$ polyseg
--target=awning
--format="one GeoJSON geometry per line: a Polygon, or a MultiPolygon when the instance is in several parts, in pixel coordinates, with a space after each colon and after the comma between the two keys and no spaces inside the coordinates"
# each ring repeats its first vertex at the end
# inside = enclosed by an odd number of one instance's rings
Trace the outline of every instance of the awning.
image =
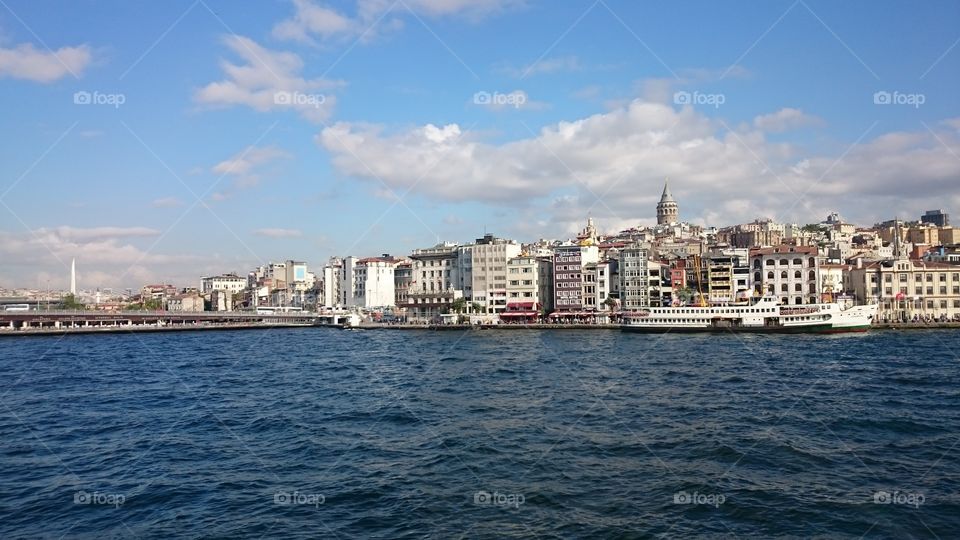
{"type": "Polygon", "coordinates": [[[510,312],[504,312],[500,313],[500,317],[530,317],[539,315],[539,313],[534,311],[514,311],[510,312]]]}
{"type": "Polygon", "coordinates": [[[531,310],[536,308],[535,302],[514,302],[506,304],[508,311],[512,307],[517,310],[531,310]]]}

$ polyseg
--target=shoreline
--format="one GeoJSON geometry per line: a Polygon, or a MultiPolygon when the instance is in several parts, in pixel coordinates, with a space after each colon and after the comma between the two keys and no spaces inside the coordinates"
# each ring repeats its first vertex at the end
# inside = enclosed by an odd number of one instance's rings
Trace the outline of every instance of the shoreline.
{"type": "MultiPolygon", "coordinates": [[[[0,338],[22,336],[51,336],[138,333],[262,330],[285,328],[326,328],[367,331],[376,330],[428,331],[463,331],[467,330],[484,331],[557,330],[595,330],[620,331],[620,324],[510,324],[458,325],[386,324],[368,323],[351,327],[329,324],[276,323],[239,323],[218,325],[122,326],[87,327],[71,329],[40,328],[34,329],[0,330],[0,338]]],[[[948,322],[946,323],[884,323],[874,324],[869,330],[890,331],[913,330],[937,330],[960,329],[960,322],[948,322]]]]}

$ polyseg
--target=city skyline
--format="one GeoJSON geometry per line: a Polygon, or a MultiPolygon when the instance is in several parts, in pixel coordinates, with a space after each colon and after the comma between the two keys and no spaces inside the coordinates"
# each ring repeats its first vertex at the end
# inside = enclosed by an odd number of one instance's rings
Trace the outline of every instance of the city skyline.
{"type": "Polygon", "coordinates": [[[71,260],[77,258],[79,286],[123,287],[158,282],[179,282],[296,257],[316,268],[332,255],[405,254],[441,240],[466,241],[486,230],[523,241],[572,237],[590,215],[603,232],[654,223],[664,177],[669,177],[684,221],[720,227],[764,217],[790,223],[820,222],[834,210],[860,226],[892,218],[915,219],[928,209],[954,210],[960,202],[960,104],[953,90],[960,81],[956,29],[960,6],[944,3],[913,5],[890,3],[867,10],[821,2],[773,2],[742,13],[698,2],[660,8],[655,15],[627,2],[590,2],[562,5],[504,0],[361,2],[274,2],[239,11],[220,1],[184,2],[168,6],[61,6],[56,17],[27,2],[7,2],[0,11],[0,91],[8,107],[8,139],[0,163],[0,285],[66,287],[71,260]],[[917,24],[925,28],[923,41],[908,31],[917,24]],[[143,19],[136,32],[122,22],[143,19]]]}

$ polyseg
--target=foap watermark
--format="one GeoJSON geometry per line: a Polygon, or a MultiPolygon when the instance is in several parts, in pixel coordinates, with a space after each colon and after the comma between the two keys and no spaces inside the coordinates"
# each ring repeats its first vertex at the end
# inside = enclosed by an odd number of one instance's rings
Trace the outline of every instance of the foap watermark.
{"type": "Polygon", "coordinates": [[[483,491],[479,491],[474,494],[473,500],[475,505],[509,507],[518,508],[525,503],[525,495],[516,493],[501,493],[496,491],[492,492],[483,491]]]}
{"type": "Polygon", "coordinates": [[[919,93],[902,93],[898,91],[891,92],[887,91],[878,91],[873,94],[873,101],[875,105],[906,105],[918,108],[926,102],[925,94],[919,93]]]}
{"type": "Polygon", "coordinates": [[[277,491],[274,495],[273,499],[275,504],[284,506],[297,505],[311,505],[317,507],[325,503],[325,496],[321,494],[311,493],[302,493],[298,491],[277,491]]]}
{"type": "Polygon", "coordinates": [[[73,103],[77,105],[106,105],[118,108],[126,102],[125,94],[121,93],[102,93],[98,91],[91,92],[84,90],[73,93],[73,103]]]}
{"type": "Polygon", "coordinates": [[[326,102],[326,98],[324,94],[310,94],[297,91],[279,91],[274,93],[274,104],[280,106],[303,107],[309,107],[320,108],[326,102]]]}
{"type": "Polygon", "coordinates": [[[511,106],[518,109],[527,103],[527,96],[525,92],[517,90],[509,93],[479,91],[473,95],[473,102],[475,105],[496,107],[497,108],[511,106]]]}
{"type": "Polygon", "coordinates": [[[896,504],[913,506],[917,508],[925,502],[925,496],[920,493],[908,493],[897,491],[890,492],[884,491],[877,491],[873,497],[874,504],[896,504]]]}
{"type": "Polygon", "coordinates": [[[83,505],[90,505],[113,506],[117,509],[125,503],[125,497],[123,494],[109,493],[102,493],[98,491],[90,492],[81,490],[74,493],[73,499],[74,504],[83,505]]]}
{"type": "Polygon", "coordinates": [[[696,505],[708,505],[716,508],[725,503],[726,497],[722,494],[705,494],[694,491],[692,494],[685,491],[678,491],[673,496],[673,500],[674,504],[696,505]]]}
{"type": "Polygon", "coordinates": [[[702,93],[698,91],[691,92],[685,91],[676,91],[673,96],[674,103],[678,105],[703,105],[712,106],[717,109],[726,102],[725,94],[720,93],[714,94],[702,93]]]}

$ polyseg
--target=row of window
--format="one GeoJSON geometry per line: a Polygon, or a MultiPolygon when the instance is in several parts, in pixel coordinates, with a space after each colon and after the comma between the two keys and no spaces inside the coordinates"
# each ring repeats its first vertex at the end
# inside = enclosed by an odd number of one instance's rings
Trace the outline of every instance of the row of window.
{"type": "MultiPolygon", "coordinates": [[[[808,280],[816,280],[816,272],[812,269],[808,274],[808,280]]],[[[793,275],[793,279],[802,279],[802,273],[800,270],[796,270],[793,275]]],[[[754,272],[754,281],[758,282],[761,281],[762,274],[759,272],[754,272]]],[[[789,275],[787,271],[780,271],[780,279],[788,279],[789,275]]],[[[766,275],[767,279],[775,279],[775,273],[772,271],[768,271],[766,275]]]]}
{"type": "MultiPolygon", "coordinates": [[[[922,282],[924,279],[924,274],[920,273],[915,273],[914,276],[916,282],[922,282]]],[[[899,273],[899,281],[904,282],[908,281],[908,273],[899,273]]],[[[943,282],[947,281],[947,273],[940,273],[938,276],[938,281],[943,282]]],[[[934,282],[934,274],[928,272],[925,276],[927,282],[934,282]]],[[[892,274],[884,274],[884,281],[888,283],[892,282],[892,274]]],[[[951,277],[952,281],[960,281],[960,273],[953,273],[951,277]]],[[[877,281],[876,273],[870,276],[873,283],[877,281]]]]}
{"type": "MultiPolygon", "coordinates": [[[[794,258],[791,262],[784,258],[779,260],[779,264],[783,266],[790,264],[797,265],[802,265],[803,263],[802,258],[794,258]]],[[[777,263],[775,259],[766,259],[765,264],[767,266],[773,266],[777,263]]],[[[812,257],[808,259],[808,266],[812,267],[816,266],[816,259],[812,257]]],[[[760,266],[760,260],[756,259],[754,262],[754,268],[759,270],[760,266]]]]}

